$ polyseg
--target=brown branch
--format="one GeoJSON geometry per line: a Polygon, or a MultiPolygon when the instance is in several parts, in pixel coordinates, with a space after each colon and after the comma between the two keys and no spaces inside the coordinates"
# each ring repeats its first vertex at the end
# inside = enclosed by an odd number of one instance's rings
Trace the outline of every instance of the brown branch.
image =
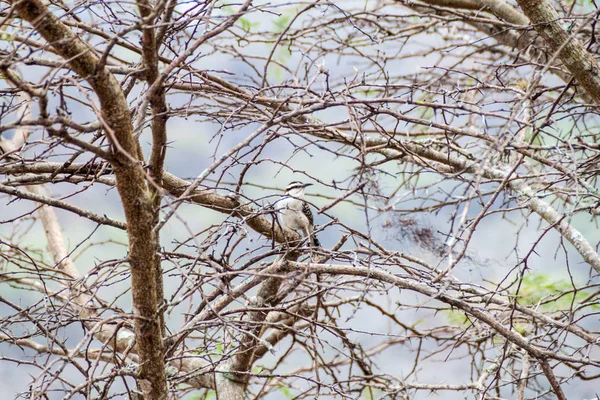
{"type": "MultiPolygon", "coordinates": [[[[417,292],[445,303],[457,308],[490,326],[493,330],[518,347],[525,350],[537,359],[553,359],[576,363],[588,363],[590,359],[561,355],[534,345],[519,333],[511,326],[507,327],[502,324],[494,313],[488,312],[485,308],[476,306],[461,298],[452,296],[445,290],[443,284],[433,286],[415,279],[400,277],[384,271],[368,267],[353,265],[319,264],[296,262],[289,262],[288,265],[298,271],[320,274],[359,276],[391,284],[401,289],[405,289],[417,292]]],[[[592,361],[592,364],[600,366],[597,362],[592,361]]]]}
{"type": "Polygon", "coordinates": [[[544,374],[550,383],[555,395],[558,400],[566,400],[567,398],[553,372],[551,367],[546,359],[538,359],[543,370],[544,374]]]}
{"type": "Polygon", "coordinates": [[[561,25],[561,18],[548,0],[517,0],[518,4],[530,20],[536,30],[543,38],[553,53],[557,53],[560,59],[574,76],[582,87],[592,98],[598,104],[600,104],[600,68],[597,62],[574,35],[566,32],[561,25]]]}
{"type": "Polygon", "coordinates": [[[37,186],[30,186],[29,189],[31,193],[8,186],[0,184],[0,192],[15,196],[18,198],[32,200],[47,206],[51,206],[69,211],[102,225],[106,225],[125,230],[126,228],[126,224],[122,222],[116,221],[105,216],[97,215],[89,211],[60,200],[55,199],[44,194],[46,191],[35,189],[37,186]]]}
{"type": "Polygon", "coordinates": [[[12,0],[11,4],[18,14],[32,25],[37,32],[66,60],[74,71],[90,83],[101,104],[102,120],[106,121],[105,129],[108,137],[117,150],[117,161],[112,164],[115,169],[116,181],[126,217],[129,241],[129,257],[131,272],[133,306],[140,318],[135,318],[136,336],[141,362],[141,368],[138,383],[148,399],[164,399],[168,396],[162,347],[162,329],[159,325],[158,295],[154,269],[147,267],[159,263],[157,251],[159,245],[153,229],[153,223],[156,219],[150,192],[147,186],[144,172],[139,164],[134,162],[140,156],[139,147],[132,134],[132,123],[127,101],[119,83],[113,75],[104,67],[92,48],[66,26],[39,0],[12,0]]]}
{"type": "MultiPolygon", "coordinates": [[[[151,130],[152,134],[152,145],[149,163],[150,177],[153,184],[149,185],[150,197],[149,201],[152,208],[153,219],[151,221],[155,236],[156,252],[160,251],[160,231],[153,228],[158,226],[160,207],[162,199],[161,185],[167,146],[167,138],[166,123],[168,117],[164,86],[159,80],[158,57],[158,44],[156,40],[155,25],[156,15],[151,3],[147,0],[138,0],[137,4],[142,26],[142,53],[146,79],[149,87],[156,83],[156,88],[150,95],[149,99],[152,112],[151,130]]],[[[160,257],[155,257],[152,266],[155,275],[156,299],[164,299],[163,274],[160,257]]],[[[163,312],[158,312],[158,322],[163,338],[166,334],[166,329],[163,312]]],[[[146,110],[141,110],[144,114],[146,110]]]]}
{"type": "Polygon", "coordinates": [[[508,3],[502,0],[419,0],[422,2],[431,5],[448,8],[490,12],[505,21],[515,25],[529,25],[528,19],[520,12],[508,3]]]}
{"type": "MultiPolygon", "coordinates": [[[[247,320],[249,328],[249,332],[244,333],[240,341],[239,349],[236,354],[231,364],[230,370],[233,378],[236,382],[246,383],[248,376],[246,374],[251,368],[254,352],[258,343],[262,328],[261,322],[266,320],[268,312],[262,311],[254,311],[249,313],[247,320]]],[[[277,293],[283,281],[282,277],[273,277],[267,279],[261,286],[256,296],[256,302],[255,307],[263,308],[268,308],[273,307],[276,303],[277,293]]],[[[293,261],[297,258],[297,254],[290,253],[281,257],[272,264],[276,265],[280,263],[283,267],[288,261],[293,261]]]]}
{"type": "MultiPolygon", "coordinates": [[[[301,238],[299,234],[290,230],[283,231],[277,224],[273,224],[272,217],[265,216],[263,212],[241,202],[237,197],[219,195],[214,190],[198,189],[193,189],[183,200],[197,204],[218,212],[242,219],[247,225],[258,233],[279,243],[287,243],[299,240],[301,238]]],[[[101,169],[102,165],[72,164],[67,166],[62,163],[45,162],[30,164],[21,163],[9,165],[0,165],[0,174],[19,175],[24,173],[41,174],[49,174],[62,173],[70,175],[77,175],[91,179],[95,179],[95,173],[101,169]]],[[[184,194],[191,184],[187,181],[165,171],[163,175],[163,188],[172,195],[179,198],[184,194]]],[[[115,180],[107,177],[101,181],[105,184],[115,185],[115,180]]]]}
{"type": "MultiPolygon", "coordinates": [[[[414,158],[423,158],[438,163],[443,166],[449,167],[448,173],[460,173],[479,174],[488,179],[499,181],[506,179],[508,173],[502,169],[487,167],[476,161],[471,161],[438,151],[426,145],[411,141],[391,141],[384,138],[365,137],[365,144],[370,147],[390,149],[392,153],[387,156],[394,157],[401,157],[404,161],[412,162],[414,158]]],[[[564,237],[570,242],[584,259],[596,272],[600,275],[600,256],[586,238],[574,227],[570,224],[566,218],[547,202],[537,197],[536,191],[529,186],[518,176],[514,174],[507,186],[516,192],[525,202],[527,206],[550,224],[564,237]]],[[[353,136],[336,129],[330,128],[324,131],[311,131],[311,135],[354,146],[356,144],[353,136]]]]}
{"type": "MultiPolygon", "coordinates": [[[[600,257],[586,238],[574,227],[570,224],[566,218],[547,202],[537,197],[536,192],[518,177],[514,176],[510,181],[508,186],[519,194],[526,202],[526,206],[536,213],[550,224],[569,241],[595,271],[600,274],[600,257]]],[[[284,243],[300,239],[298,234],[288,230],[284,232],[275,224],[274,230],[271,220],[261,215],[254,209],[246,205],[242,205],[237,198],[222,196],[208,190],[196,189],[185,199],[216,211],[229,214],[236,217],[244,219],[249,226],[257,232],[280,243],[284,243]]],[[[408,141],[393,142],[383,139],[369,138],[366,143],[372,147],[383,146],[395,149],[394,157],[400,156],[403,160],[412,162],[414,157],[420,157],[437,162],[448,167],[447,173],[464,172],[474,174],[482,173],[486,178],[500,181],[506,178],[506,172],[496,169],[482,167],[478,162],[466,160],[437,151],[425,145],[408,141]]],[[[180,196],[190,186],[189,182],[168,173],[164,173],[163,187],[173,195],[180,196]]],[[[0,172],[5,173],[37,172],[42,173],[51,172],[63,164],[48,163],[41,165],[28,167],[22,166],[12,166],[0,167],[0,172]]],[[[338,130],[330,129],[325,132],[311,131],[312,135],[334,140],[341,143],[353,144],[353,137],[338,130]]],[[[72,166],[66,171],[77,171],[78,166],[72,166]]]]}

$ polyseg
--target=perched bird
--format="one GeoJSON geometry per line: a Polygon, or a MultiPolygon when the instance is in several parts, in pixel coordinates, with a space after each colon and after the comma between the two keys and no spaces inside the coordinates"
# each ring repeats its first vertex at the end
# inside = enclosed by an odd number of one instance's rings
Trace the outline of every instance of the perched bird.
{"type": "Polygon", "coordinates": [[[281,226],[295,231],[299,231],[303,237],[309,237],[311,245],[320,248],[320,244],[314,232],[314,222],[313,215],[308,204],[304,199],[305,192],[305,188],[312,185],[311,183],[304,183],[297,181],[292,181],[286,188],[283,196],[275,204],[278,219],[281,226]]]}

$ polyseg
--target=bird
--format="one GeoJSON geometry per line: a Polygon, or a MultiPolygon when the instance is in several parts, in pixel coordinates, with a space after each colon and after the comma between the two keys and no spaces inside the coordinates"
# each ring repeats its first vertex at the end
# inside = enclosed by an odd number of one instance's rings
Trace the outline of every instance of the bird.
{"type": "Polygon", "coordinates": [[[304,199],[305,191],[306,187],[311,186],[311,183],[304,183],[297,181],[292,181],[287,186],[282,197],[275,204],[275,208],[279,223],[284,227],[295,231],[299,231],[303,237],[308,237],[312,246],[316,247],[320,247],[320,243],[314,232],[314,219],[309,205],[304,199]]]}

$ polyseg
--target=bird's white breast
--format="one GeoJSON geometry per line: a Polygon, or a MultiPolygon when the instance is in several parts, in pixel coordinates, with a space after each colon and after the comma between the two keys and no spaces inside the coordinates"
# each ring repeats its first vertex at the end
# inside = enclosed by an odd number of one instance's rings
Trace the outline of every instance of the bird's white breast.
{"type": "Polygon", "coordinates": [[[302,211],[303,202],[301,200],[288,197],[278,201],[275,205],[275,207],[278,212],[278,217],[281,224],[287,228],[297,230],[308,225],[308,220],[302,211]]]}

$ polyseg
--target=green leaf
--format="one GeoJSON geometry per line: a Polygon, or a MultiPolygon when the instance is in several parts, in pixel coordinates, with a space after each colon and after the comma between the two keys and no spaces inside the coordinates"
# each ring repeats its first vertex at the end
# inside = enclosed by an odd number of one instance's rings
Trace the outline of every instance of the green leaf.
{"type": "Polygon", "coordinates": [[[279,390],[289,399],[291,399],[295,397],[295,395],[293,394],[289,388],[283,386],[279,386],[279,390]]]}
{"type": "Polygon", "coordinates": [[[239,20],[242,26],[242,28],[246,33],[250,33],[252,29],[252,28],[256,27],[260,25],[260,23],[259,21],[255,22],[251,22],[249,19],[245,18],[240,18],[239,20]]]}
{"type": "Polygon", "coordinates": [[[445,310],[444,309],[443,314],[447,319],[450,324],[457,326],[462,326],[467,325],[469,321],[467,317],[461,311],[455,310],[445,310]]]}
{"type": "Polygon", "coordinates": [[[366,400],[373,400],[382,398],[384,393],[382,390],[370,387],[371,386],[367,386],[362,390],[361,394],[361,398],[365,399],[366,400]]]}
{"type": "MultiPolygon", "coordinates": [[[[577,306],[583,300],[590,295],[590,291],[580,290],[576,291],[570,279],[562,279],[544,274],[534,273],[530,273],[523,277],[518,294],[518,303],[524,305],[535,305],[539,304],[544,311],[549,312],[553,312],[561,310],[568,310],[573,306],[577,306]]],[[[600,305],[594,304],[590,305],[594,310],[600,308],[600,305]]]]}
{"type": "Polygon", "coordinates": [[[282,32],[288,25],[290,21],[292,13],[290,12],[291,13],[283,14],[278,18],[273,21],[274,27],[275,25],[274,33],[278,34],[282,32]]]}

